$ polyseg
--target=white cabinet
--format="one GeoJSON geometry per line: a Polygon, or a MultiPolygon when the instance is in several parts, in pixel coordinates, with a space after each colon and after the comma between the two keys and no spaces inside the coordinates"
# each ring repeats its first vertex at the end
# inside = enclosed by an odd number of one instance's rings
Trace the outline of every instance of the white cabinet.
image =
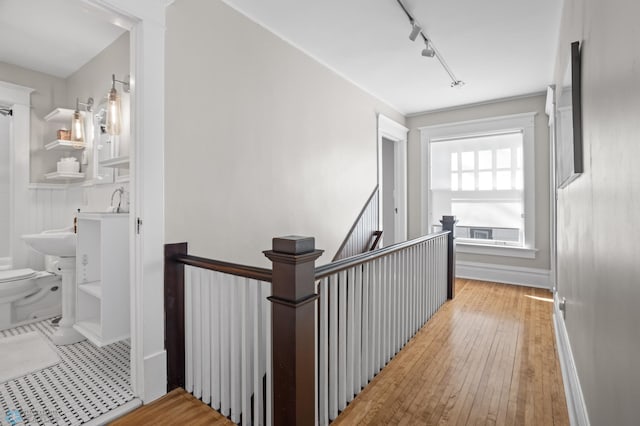
{"type": "Polygon", "coordinates": [[[78,217],[78,230],[76,252],[76,278],[77,288],[76,321],[74,328],[99,347],[128,338],[130,334],[130,297],[129,274],[129,214],[101,213],[80,213],[78,217]]]}

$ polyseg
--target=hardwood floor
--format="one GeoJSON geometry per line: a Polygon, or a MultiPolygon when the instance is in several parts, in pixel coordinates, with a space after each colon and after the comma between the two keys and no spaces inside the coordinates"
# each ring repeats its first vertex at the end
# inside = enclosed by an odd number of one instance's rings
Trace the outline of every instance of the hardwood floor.
{"type": "Polygon", "coordinates": [[[156,401],[148,405],[143,406],[119,419],[111,423],[112,426],[163,426],[186,425],[192,426],[205,425],[218,425],[223,426],[235,424],[222,415],[187,392],[183,389],[179,388],[172,391],[168,394],[156,401]]]}
{"type": "MultiPolygon", "coordinates": [[[[456,286],[456,299],[445,304],[427,324],[360,394],[352,402],[336,420],[335,425],[369,424],[374,425],[475,425],[479,424],[551,426],[569,424],[564,392],[553,331],[551,294],[544,290],[458,279],[456,286]]],[[[164,425],[234,425],[230,421],[183,390],[178,389],[152,404],[142,407],[111,424],[117,426],[164,425]]]]}
{"type": "Polygon", "coordinates": [[[544,290],[467,280],[456,280],[456,299],[447,303],[407,345],[353,401],[335,421],[335,425],[369,424],[376,425],[399,424],[429,424],[473,425],[480,424],[517,425],[568,425],[569,421],[553,330],[551,294],[544,290]]]}

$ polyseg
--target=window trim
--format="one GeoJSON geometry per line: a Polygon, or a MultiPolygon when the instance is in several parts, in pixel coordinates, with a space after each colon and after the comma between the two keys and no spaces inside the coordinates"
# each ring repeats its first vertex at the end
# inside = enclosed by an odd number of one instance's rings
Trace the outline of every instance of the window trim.
{"type": "Polygon", "coordinates": [[[523,137],[523,155],[524,205],[525,224],[524,231],[525,239],[523,247],[515,247],[481,244],[465,241],[457,244],[458,252],[507,256],[534,258],[537,251],[535,244],[535,120],[537,112],[530,112],[516,114],[420,127],[419,126],[423,165],[421,172],[421,216],[422,234],[429,233],[429,218],[432,213],[431,207],[432,203],[430,187],[430,142],[440,140],[479,136],[494,133],[501,133],[507,131],[521,130],[523,137]]]}

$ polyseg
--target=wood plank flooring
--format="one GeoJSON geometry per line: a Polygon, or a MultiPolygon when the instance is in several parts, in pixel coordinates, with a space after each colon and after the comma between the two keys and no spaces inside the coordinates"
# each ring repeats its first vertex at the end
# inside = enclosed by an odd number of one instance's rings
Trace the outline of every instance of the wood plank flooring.
{"type": "Polygon", "coordinates": [[[569,421],[553,330],[551,293],[545,290],[467,280],[456,280],[456,299],[445,304],[440,310],[407,345],[353,401],[335,421],[336,425],[370,424],[375,425],[437,425],[447,424],[454,425],[568,425],[569,421]]]}
{"type": "MultiPolygon", "coordinates": [[[[427,324],[354,400],[336,420],[334,425],[478,425],[569,425],[564,392],[553,331],[551,293],[544,290],[467,280],[456,280],[456,299],[446,303],[427,324]]],[[[179,388],[152,404],[142,407],[111,424],[116,426],[165,425],[233,425],[231,421],[179,388]]]]}
{"type": "Polygon", "coordinates": [[[119,419],[111,423],[112,426],[164,426],[185,425],[194,426],[215,425],[226,426],[235,424],[222,415],[187,392],[182,388],[172,390],[172,391],[158,400],[148,405],[143,406],[119,419]]]}

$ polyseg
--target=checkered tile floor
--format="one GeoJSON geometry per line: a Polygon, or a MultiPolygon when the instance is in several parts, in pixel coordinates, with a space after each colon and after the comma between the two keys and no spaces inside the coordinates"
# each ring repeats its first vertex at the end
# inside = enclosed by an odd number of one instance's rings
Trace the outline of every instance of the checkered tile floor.
{"type": "MultiPolygon", "coordinates": [[[[99,348],[87,341],[75,344],[57,347],[61,360],[59,364],[4,383],[0,383],[0,425],[62,425],[66,426],[83,424],[126,403],[134,398],[129,384],[130,374],[130,347],[127,340],[99,348]]],[[[48,337],[56,330],[47,320],[0,332],[0,337],[7,337],[32,331],[38,331],[48,337]]]]}

